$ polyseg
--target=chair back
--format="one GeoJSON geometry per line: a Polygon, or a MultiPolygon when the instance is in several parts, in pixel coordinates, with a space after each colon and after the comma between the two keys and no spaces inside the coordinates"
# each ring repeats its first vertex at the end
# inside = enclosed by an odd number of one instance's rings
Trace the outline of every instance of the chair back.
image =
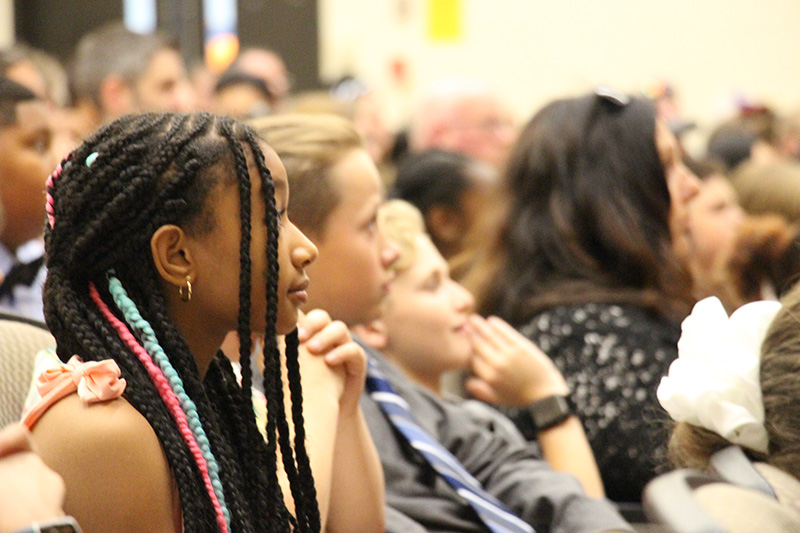
{"type": "Polygon", "coordinates": [[[43,323],[9,314],[0,313],[0,427],[19,421],[27,394],[28,390],[31,385],[35,356],[41,350],[55,345],[55,340],[43,323]]]}
{"type": "Polygon", "coordinates": [[[753,464],[739,447],[733,446],[716,453],[710,461],[711,470],[707,472],[691,469],[681,469],[658,476],[646,486],[643,496],[643,502],[646,514],[651,521],[665,526],[666,530],[676,533],[776,533],[800,531],[800,507],[795,500],[800,493],[800,481],[791,476],[768,465],[753,464]],[[777,488],[772,481],[779,482],[777,488]],[[785,499],[782,495],[792,495],[785,499]]]}

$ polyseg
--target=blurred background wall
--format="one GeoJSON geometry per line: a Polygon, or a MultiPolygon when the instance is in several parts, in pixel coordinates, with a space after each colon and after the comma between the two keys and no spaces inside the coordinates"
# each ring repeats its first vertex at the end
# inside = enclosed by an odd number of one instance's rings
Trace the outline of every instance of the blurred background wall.
{"type": "MultiPolygon", "coordinates": [[[[490,80],[521,121],[553,97],[580,92],[602,83],[635,93],[656,79],[670,82],[686,115],[700,124],[694,135],[703,135],[708,127],[729,112],[737,98],[754,99],[787,111],[800,107],[800,1],[791,0],[360,0],[217,0],[235,6],[239,46],[268,46],[284,56],[299,90],[317,88],[347,74],[359,76],[376,89],[386,103],[390,122],[399,126],[422,87],[441,77],[479,77],[490,80]]],[[[107,0],[0,0],[0,46],[20,39],[66,59],[78,36],[105,21],[123,16],[123,1],[107,0]]],[[[157,27],[178,35],[188,59],[202,58],[204,41],[203,0],[129,0],[130,5],[157,3],[157,27]]]]}
{"type": "Polygon", "coordinates": [[[734,99],[744,97],[757,99],[787,110],[800,106],[800,2],[791,0],[545,0],[320,0],[321,76],[330,80],[348,71],[356,72],[387,92],[399,106],[412,101],[418,88],[441,76],[478,76],[490,80],[522,119],[551,99],[567,93],[581,92],[601,83],[633,92],[657,78],[671,83],[687,116],[699,121],[698,134],[731,109],[734,99]]]}

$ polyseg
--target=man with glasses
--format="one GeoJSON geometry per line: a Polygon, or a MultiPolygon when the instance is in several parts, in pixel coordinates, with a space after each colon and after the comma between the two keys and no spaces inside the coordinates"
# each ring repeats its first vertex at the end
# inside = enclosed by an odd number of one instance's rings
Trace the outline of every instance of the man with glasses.
{"type": "Polygon", "coordinates": [[[430,149],[437,149],[460,153],[484,162],[498,169],[502,167],[516,136],[516,132],[511,115],[494,92],[483,81],[470,79],[451,79],[438,82],[428,90],[418,105],[409,128],[409,143],[411,152],[420,152],[430,149]]]}

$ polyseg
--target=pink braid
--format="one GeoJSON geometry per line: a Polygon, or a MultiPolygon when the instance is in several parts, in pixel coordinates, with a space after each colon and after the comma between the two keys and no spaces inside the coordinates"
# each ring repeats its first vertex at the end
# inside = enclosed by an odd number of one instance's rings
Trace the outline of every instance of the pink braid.
{"type": "Polygon", "coordinates": [[[46,203],[45,207],[47,215],[47,218],[51,228],[53,228],[55,220],[54,199],[51,192],[54,188],[54,182],[60,175],[62,171],[62,166],[66,159],[59,164],[51,175],[46,179],[46,203]]]}
{"type": "Polygon", "coordinates": [[[110,310],[102,299],[93,282],[89,283],[90,296],[106,319],[110,322],[120,337],[135,354],[145,367],[152,381],[155,385],[163,401],[170,411],[178,426],[179,430],[191,452],[203,477],[204,484],[210,497],[216,513],[216,521],[222,533],[227,533],[227,523],[209,477],[207,464],[187,422],[185,414],[180,407],[178,399],[161,370],[152,360],[144,348],[140,345],[124,324],[110,310]]]}

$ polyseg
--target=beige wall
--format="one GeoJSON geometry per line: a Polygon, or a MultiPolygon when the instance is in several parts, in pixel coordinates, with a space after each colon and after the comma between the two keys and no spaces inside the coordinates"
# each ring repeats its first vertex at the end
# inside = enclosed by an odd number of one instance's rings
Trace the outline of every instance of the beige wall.
{"type": "Polygon", "coordinates": [[[14,11],[13,0],[0,0],[0,48],[12,45],[14,41],[14,11]]]}
{"type": "Polygon", "coordinates": [[[463,17],[462,36],[454,43],[434,43],[427,37],[426,22],[430,0],[320,0],[321,75],[330,81],[350,70],[366,78],[393,104],[389,119],[398,124],[422,87],[442,76],[479,76],[492,82],[522,120],[555,96],[587,90],[598,84],[608,84],[633,92],[650,76],[669,79],[678,91],[684,111],[706,129],[727,111],[737,90],[784,109],[800,108],[800,0],[460,0],[463,17]],[[409,78],[403,86],[392,80],[390,64],[395,58],[407,62],[409,78]]]}

